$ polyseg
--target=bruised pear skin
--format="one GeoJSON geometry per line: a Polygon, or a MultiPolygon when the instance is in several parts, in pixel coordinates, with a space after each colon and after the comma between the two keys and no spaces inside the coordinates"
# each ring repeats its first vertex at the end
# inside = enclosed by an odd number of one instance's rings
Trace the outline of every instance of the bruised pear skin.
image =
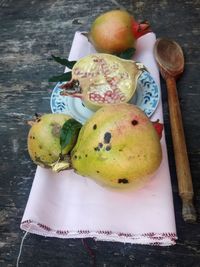
{"type": "Polygon", "coordinates": [[[91,178],[102,185],[107,187],[118,188],[137,188],[142,186],[149,180],[152,175],[158,168],[162,159],[162,152],[159,137],[152,123],[146,115],[137,106],[125,103],[103,107],[96,112],[86,123],[81,130],[76,144],[71,153],[72,157],[71,159],[73,167],[77,173],[91,178]]]}
{"type": "MultiPolygon", "coordinates": [[[[51,168],[51,164],[58,161],[61,152],[60,139],[60,131],[64,123],[70,119],[71,117],[67,115],[63,114],[45,114],[37,119],[33,124],[29,131],[28,136],[28,151],[31,158],[36,164],[42,167],[51,168]]],[[[62,152],[62,155],[65,155],[73,148],[74,144],[73,139],[69,146],[68,144],[62,152]]]]}

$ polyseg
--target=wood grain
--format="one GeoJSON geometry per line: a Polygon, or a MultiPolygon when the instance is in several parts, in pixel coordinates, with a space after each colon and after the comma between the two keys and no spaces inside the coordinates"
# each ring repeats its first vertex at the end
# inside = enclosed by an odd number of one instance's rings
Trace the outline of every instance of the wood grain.
{"type": "Polygon", "coordinates": [[[184,131],[183,127],[181,111],[180,107],[178,94],[176,86],[176,81],[182,74],[184,70],[184,55],[182,49],[178,43],[173,40],[166,38],[158,38],[155,44],[154,49],[154,55],[160,70],[161,75],[166,81],[168,97],[169,112],[174,154],[175,158],[177,179],[178,179],[179,194],[182,200],[182,214],[184,221],[193,223],[197,220],[195,208],[193,204],[193,199],[194,195],[193,188],[192,179],[188,157],[184,131]]]}
{"type": "Polygon", "coordinates": [[[175,77],[170,76],[166,79],[168,94],[169,111],[170,117],[170,121],[173,144],[176,166],[177,179],[178,179],[179,194],[182,200],[182,213],[184,221],[189,222],[196,222],[196,212],[193,203],[194,192],[193,191],[192,177],[191,175],[190,168],[185,140],[185,136],[183,126],[182,119],[177,90],[175,77]]]}

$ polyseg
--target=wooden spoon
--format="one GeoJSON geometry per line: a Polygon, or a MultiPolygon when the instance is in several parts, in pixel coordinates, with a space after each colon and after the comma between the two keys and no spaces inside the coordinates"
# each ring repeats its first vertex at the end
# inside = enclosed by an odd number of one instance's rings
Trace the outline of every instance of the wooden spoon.
{"type": "Polygon", "coordinates": [[[166,80],[168,96],[169,111],[170,117],[171,129],[173,144],[175,159],[176,166],[176,170],[178,182],[179,194],[182,200],[182,214],[184,221],[189,222],[196,222],[196,212],[193,203],[193,189],[192,180],[186,146],[183,126],[181,113],[178,96],[176,85],[176,80],[182,73],[184,69],[184,57],[183,52],[180,46],[175,42],[171,40],[163,38],[161,38],[156,41],[154,49],[154,55],[159,67],[162,77],[166,80]]]}

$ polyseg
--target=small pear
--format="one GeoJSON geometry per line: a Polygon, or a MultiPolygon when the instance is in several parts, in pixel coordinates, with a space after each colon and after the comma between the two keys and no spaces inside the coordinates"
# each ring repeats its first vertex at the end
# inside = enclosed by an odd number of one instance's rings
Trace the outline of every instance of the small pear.
{"type": "Polygon", "coordinates": [[[33,122],[28,134],[28,141],[27,139],[28,147],[28,151],[30,156],[34,163],[42,167],[55,169],[56,170],[61,169],[61,161],[62,163],[62,169],[69,168],[69,163],[66,159],[69,153],[75,144],[77,135],[72,136],[70,142],[62,150],[60,142],[60,135],[62,127],[71,117],[67,115],[63,114],[45,114],[36,118],[35,122],[33,122]]]}

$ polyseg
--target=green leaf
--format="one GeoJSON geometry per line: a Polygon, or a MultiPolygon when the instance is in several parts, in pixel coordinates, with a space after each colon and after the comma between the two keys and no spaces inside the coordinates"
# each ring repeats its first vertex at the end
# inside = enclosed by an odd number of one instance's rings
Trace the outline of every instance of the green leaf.
{"type": "Polygon", "coordinates": [[[69,61],[66,59],[62,58],[52,55],[52,58],[57,62],[62,65],[66,66],[70,69],[72,69],[76,62],[77,61],[69,61]]]}
{"type": "Polygon", "coordinates": [[[128,49],[124,51],[121,53],[117,54],[117,56],[123,59],[131,59],[133,56],[135,52],[135,48],[128,48],[128,49]]]}
{"type": "Polygon", "coordinates": [[[61,151],[69,144],[74,142],[77,139],[78,135],[79,132],[82,126],[83,125],[74,119],[68,119],[70,120],[66,121],[61,129],[60,135],[60,139],[61,151]]]}
{"type": "Polygon", "coordinates": [[[49,79],[49,82],[59,82],[70,81],[72,77],[71,72],[72,71],[68,72],[67,72],[57,76],[54,76],[49,79]]]}

